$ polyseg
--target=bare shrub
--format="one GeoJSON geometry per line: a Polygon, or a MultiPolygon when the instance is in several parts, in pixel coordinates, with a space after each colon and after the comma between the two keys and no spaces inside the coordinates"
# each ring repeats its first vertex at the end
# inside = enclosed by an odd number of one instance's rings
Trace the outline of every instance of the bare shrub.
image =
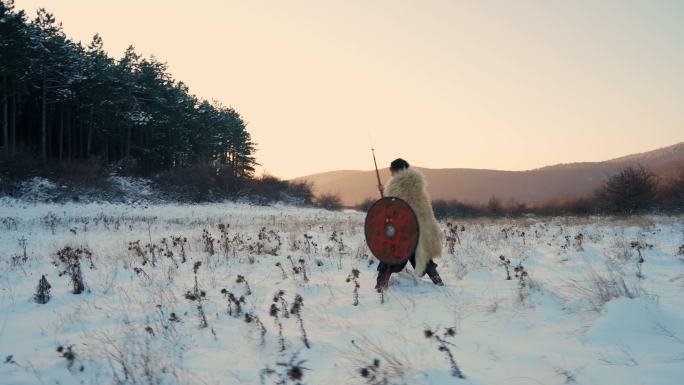
{"type": "Polygon", "coordinates": [[[337,194],[329,193],[325,193],[320,195],[315,199],[314,203],[316,207],[322,208],[326,210],[337,211],[341,210],[343,207],[341,197],[337,194]]]}
{"type": "Polygon", "coordinates": [[[408,358],[399,356],[379,343],[376,343],[364,337],[359,344],[354,340],[350,341],[355,349],[344,356],[366,384],[373,385],[406,384],[407,368],[412,367],[408,358]]]}
{"type": "Polygon", "coordinates": [[[14,267],[21,266],[27,262],[28,261],[27,246],[27,240],[23,235],[22,237],[18,239],[18,242],[19,246],[22,250],[22,254],[20,255],[13,256],[11,259],[11,265],[14,267]]]}
{"type": "Polygon", "coordinates": [[[140,240],[136,240],[128,243],[128,251],[134,256],[132,257],[140,258],[143,260],[142,265],[146,265],[148,262],[147,254],[145,250],[143,248],[140,243],[140,240]]]}
{"type": "Polygon", "coordinates": [[[181,263],[185,263],[187,261],[185,248],[187,244],[187,238],[185,237],[177,236],[171,236],[173,246],[178,248],[181,259],[181,263]]]}
{"type": "Polygon", "coordinates": [[[152,328],[139,328],[139,325],[132,323],[123,325],[123,328],[110,334],[96,333],[88,336],[92,342],[88,344],[91,355],[104,359],[109,365],[110,370],[108,374],[115,384],[181,384],[186,383],[180,379],[189,376],[188,369],[181,366],[183,349],[179,348],[175,328],[169,325],[181,321],[171,312],[171,317],[163,323],[168,327],[160,326],[152,328]],[[153,336],[150,330],[157,330],[156,336],[153,336]]]}
{"type": "Polygon", "coordinates": [[[13,228],[16,232],[18,229],[17,218],[9,217],[4,217],[0,222],[1,223],[5,226],[7,231],[11,231],[13,228]]]}
{"type": "Polygon", "coordinates": [[[41,221],[46,228],[50,229],[51,232],[54,236],[56,228],[61,222],[61,218],[57,217],[54,213],[50,212],[43,217],[42,216],[41,221]]]}
{"type": "MultiPolygon", "coordinates": [[[[378,199],[369,198],[365,198],[361,203],[354,207],[360,211],[367,212],[371,207],[377,200],[378,199]]],[[[434,201],[433,203],[433,208],[434,206],[434,201]]]]}
{"type": "Polygon", "coordinates": [[[244,196],[249,196],[251,200],[257,203],[266,203],[276,201],[282,201],[299,205],[306,205],[311,204],[313,199],[312,184],[307,181],[286,181],[271,175],[262,175],[262,176],[245,180],[240,194],[244,196]]]}
{"type": "Polygon", "coordinates": [[[166,239],[168,238],[162,238],[161,243],[164,247],[164,252],[163,250],[162,256],[163,256],[169,259],[173,262],[174,266],[177,269],[179,267],[177,262],[175,258],[174,259],[174,254],[170,247],[170,242],[166,239]]]}
{"type": "Polygon", "coordinates": [[[572,279],[567,281],[562,290],[561,297],[567,301],[573,301],[575,300],[586,301],[587,306],[590,310],[599,311],[611,300],[623,297],[630,298],[637,298],[644,295],[643,290],[636,285],[626,282],[624,277],[624,273],[612,265],[607,265],[605,270],[601,272],[589,268],[584,275],[584,278],[579,280],[572,279]]]}
{"type": "Polygon", "coordinates": [[[635,214],[642,213],[657,206],[657,198],[658,180],[655,174],[646,170],[642,165],[637,166],[628,166],[615,175],[609,178],[598,194],[605,205],[605,209],[610,212],[618,214],[635,214]]]}
{"type": "Polygon", "coordinates": [[[58,262],[55,262],[55,266],[61,263],[63,270],[58,274],[61,276],[66,274],[70,277],[73,285],[73,294],[81,294],[85,289],[81,266],[81,260],[85,258],[90,260],[92,268],[92,253],[86,248],[74,248],[67,246],[57,252],[58,262]]]}
{"type": "Polygon", "coordinates": [[[215,252],[214,246],[214,242],[215,240],[208,230],[204,229],[203,228],[202,236],[201,234],[200,241],[203,246],[203,251],[207,253],[209,256],[213,256],[215,252]]]}
{"type": "Polygon", "coordinates": [[[259,255],[265,254],[275,256],[279,255],[282,244],[282,240],[280,236],[276,231],[272,230],[267,230],[266,227],[262,227],[257,235],[257,241],[248,245],[248,249],[251,253],[259,255]]]}
{"type": "Polygon", "coordinates": [[[661,193],[664,206],[671,212],[680,213],[684,212],[684,167],[680,171],[678,176],[670,181],[661,193]]]}
{"type": "Polygon", "coordinates": [[[493,217],[500,217],[504,215],[505,213],[505,209],[500,201],[497,197],[493,196],[491,196],[486,206],[486,210],[489,215],[493,217]]]}
{"type": "Polygon", "coordinates": [[[228,308],[227,313],[232,316],[239,318],[242,314],[242,306],[245,302],[244,296],[237,297],[232,293],[224,288],[220,291],[226,298],[228,302],[228,308]]]}

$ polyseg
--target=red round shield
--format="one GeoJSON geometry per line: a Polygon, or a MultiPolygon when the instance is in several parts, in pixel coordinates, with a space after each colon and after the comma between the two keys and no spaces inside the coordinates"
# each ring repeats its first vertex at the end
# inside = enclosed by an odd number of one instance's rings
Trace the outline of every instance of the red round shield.
{"type": "Polygon", "coordinates": [[[402,199],[395,197],[385,197],[375,202],[368,211],[365,220],[365,234],[367,244],[373,255],[381,261],[388,264],[399,264],[408,259],[415,251],[418,242],[419,230],[417,218],[412,208],[402,199]]]}

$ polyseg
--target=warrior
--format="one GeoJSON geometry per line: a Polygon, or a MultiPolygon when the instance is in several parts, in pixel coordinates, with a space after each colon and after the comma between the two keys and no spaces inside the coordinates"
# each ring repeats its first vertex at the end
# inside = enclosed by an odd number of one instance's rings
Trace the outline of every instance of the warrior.
{"type": "Polygon", "coordinates": [[[415,253],[408,259],[397,265],[392,265],[380,262],[377,268],[378,272],[376,290],[380,291],[388,287],[391,274],[402,271],[406,265],[407,261],[411,261],[416,277],[423,277],[426,272],[435,285],[444,286],[443,282],[437,271],[437,265],[433,260],[441,255],[443,238],[434,215],[429,196],[426,190],[426,184],[423,177],[417,170],[410,168],[408,162],[400,158],[391,162],[390,169],[392,176],[384,192],[386,196],[397,197],[406,201],[416,214],[420,233],[415,253]]]}

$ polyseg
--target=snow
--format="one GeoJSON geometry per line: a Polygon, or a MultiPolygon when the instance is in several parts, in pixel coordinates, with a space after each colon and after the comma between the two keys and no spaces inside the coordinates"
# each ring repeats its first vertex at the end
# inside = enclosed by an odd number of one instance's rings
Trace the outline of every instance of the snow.
{"type": "Polygon", "coordinates": [[[131,202],[140,199],[151,198],[155,193],[150,180],[143,178],[130,177],[115,175],[111,175],[106,179],[112,187],[120,194],[124,197],[124,201],[131,202]]]}
{"type": "Polygon", "coordinates": [[[53,196],[58,187],[55,183],[45,178],[39,177],[34,177],[21,183],[19,190],[20,194],[25,200],[34,202],[37,201],[45,201],[53,196]]]}
{"type": "MultiPolygon", "coordinates": [[[[438,265],[446,287],[435,287],[427,277],[415,278],[410,268],[393,276],[384,298],[374,291],[376,263],[364,244],[363,213],[353,211],[335,212],[281,205],[260,206],[232,203],[189,205],[180,204],[36,203],[3,198],[0,209],[0,384],[96,383],[225,384],[276,383],[281,374],[289,384],[287,362],[304,360],[302,384],[365,384],[387,379],[387,384],[680,384],[684,369],[684,259],[677,251],[684,243],[684,222],[681,217],[593,218],[528,218],[517,220],[463,220],[451,254],[447,244],[438,265]],[[64,246],[85,247],[92,251],[93,269],[87,259],[81,262],[87,292],[72,295],[71,284],[56,256],[64,246]],[[281,289],[290,311],[296,294],[303,296],[302,321],[312,348],[305,348],[298,319],[292,314],[281,320],[286,351],[281,352],[276,322],[269,312],[274,296],[281,289]],[[241,310],[259,318],[267,330],[262,341],[258,325],[228,313],[228,300],[222,289],[244,299],[241,310]],[[209,327],[201,328],[197,302],[184,297],[195,288],[194,264],[198,262],[197,287],[207,295],[200,301],[209,327]],[[425,329],[437,331],[466,379],[454,378],[446,351],[439,351],[439,340],[425,337],[425,329]],[[43,273],[52,286],[50,302],[39,306],[32,298],[43,273]],[[346,281],[353,268],[360,270],[359,306],[352,306],[354,283],[346,281]],[[186,237],[187,262],[181,263],[180,247],[171,245],[171,237],[186,237]],[[380,376],[373,382],[359,375],[362,368],[373,368],[380,376]],[[654,245],[641,250],[646,261],[639,267],[638,253],[630,242],[654,245]],[[499,255],[510,259],[512,280],[507,280],[499,255]],[[521,263],[528,275],[522,283],[514,274],[513,267],[521,263]],[[76,356],[72,364],[56,349],[71,347],[76,356]],[[214,238],[214,256],[206,250],[203,233],[214,238]],[[154,267],[145,244],[156,244],[154,267]],[[147,262],[130,246],[138,240],[147,262]],[[302,260],[307,274],[293,272],[293,264],[301,268],[302,260]],[[251,290],[237,280],[237,275],[245,276],[251,290]],[[230,224],[224,238],[218,224],[230,224]],[[161,255],[167,251],[163,238],[174,258],[161,255]],[[21,242],[27,243],[25,261],[21,242]],[[454,336],[443,334],[452,327],[454,336]]],[[[117,180],[123,190],[145,190],[130,180],[117,180]]],[[[34,180],[32,190],[56,188],[34,180]]]]}

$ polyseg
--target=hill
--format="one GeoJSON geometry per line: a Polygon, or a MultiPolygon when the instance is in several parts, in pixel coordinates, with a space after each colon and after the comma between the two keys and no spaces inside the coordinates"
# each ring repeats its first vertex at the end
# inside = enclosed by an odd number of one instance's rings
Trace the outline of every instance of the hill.
{"type": "MultiPolygon", "coordinates": [[[[584,162],[554,165],[526,171],[510,171],[457,168],[435,169],[417,167],[425,176],[428,183],[428,189],[433,199],[456,200],[473,203],[483,203],[495,196],[505,202],[512,199],[527,203],[533,203],[580,196],[591,192],[603,183],[606,178],[628,165],[641,164],[664,179],[668,179],[684,166],[684,141],[677,144],[651,151],[599,162],[584,162]]],[[[363,171],[344,170],[321,173],[295,178],[295,181],[306,180],[312,182],[316,193],[335,193],[340,195],[345,205],[354,205],[368,198],[378,197],[375,170],[363,171]]],[[[388,168],[380,169],[381,178],[384,184],[390,176],[388,168]]]]}

